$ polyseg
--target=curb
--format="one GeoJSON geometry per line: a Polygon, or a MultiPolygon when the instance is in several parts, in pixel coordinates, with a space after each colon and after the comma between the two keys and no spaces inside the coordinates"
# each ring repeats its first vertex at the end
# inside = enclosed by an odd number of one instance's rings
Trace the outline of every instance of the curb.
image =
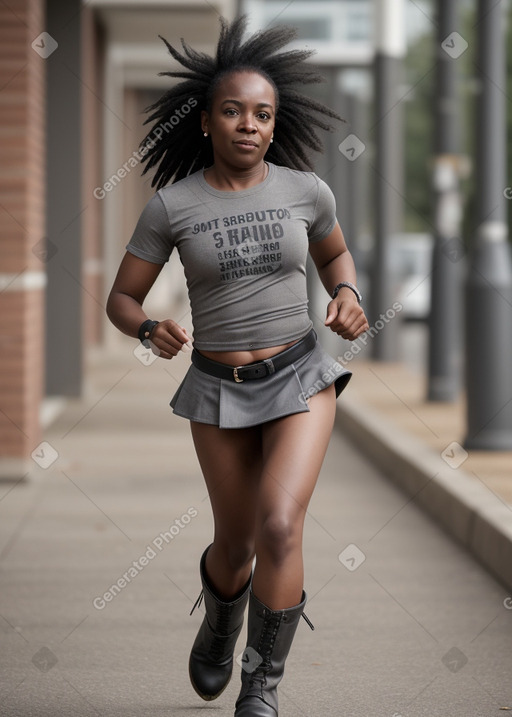
{"type": "Polygon", "coordinates": [[[458,468],[450,468],[440,455],[417,439],[392,425],[372,409],[345,398],[337,404],[336,425],[387,477],[407,494],[454,538],[465,547],[497,578],[508,588],[512,590],[512,510],[474,476],[458,468]]]}

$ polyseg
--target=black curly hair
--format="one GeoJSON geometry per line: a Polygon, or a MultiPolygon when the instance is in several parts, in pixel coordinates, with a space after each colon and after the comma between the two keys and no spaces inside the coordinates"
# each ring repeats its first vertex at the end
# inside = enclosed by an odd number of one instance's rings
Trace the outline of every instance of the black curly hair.
{"type": "Polygon", "coordinates": [[[171,54],[185,69],[158,73],[183,80],[166,92],[160,99],[145,110],[150,115],[143,124],[155,123],[140,145],[144,166],[143,174],[156,166],[151,185],[159,189],[213,163],[213,151],[210,137],[205,138],[200,131],[201,110],[210,110],[214,94],[220,82],[226,75],[241,71],[259,72],[273,87],[276,94],[276,123],[273,141],[264,158],[273,163],[294,169],[311,170],[312,166],[307,150],[322,151],[323,145],[315,129],[330,130],[333,128],[321,116],[344,121],[339,115],[325,105],[298,92],[294,86],[321,82],[325,79],[305,63],[315,50],[298,50],[278,51],[297,36],[295,28],[281,26],[259,31],[243,42],[247,21],[246,16],[241,16],[229,24],[221,17],[221,30],[215,57],[195,51],[182,39],[183,54],[178,51],[160,36],[171,54]]]}

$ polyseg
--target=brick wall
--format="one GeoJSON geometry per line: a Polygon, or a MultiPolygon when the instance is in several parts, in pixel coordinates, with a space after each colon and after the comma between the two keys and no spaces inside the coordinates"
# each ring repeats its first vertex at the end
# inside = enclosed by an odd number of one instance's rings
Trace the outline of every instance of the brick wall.
{"type": "Polygon", "coordinates": [[[10,0],[9,7],[0,4],[0,154],[0,367],[0,477],[16,477],[24,468],[24,462],[41,440],[39,414],[43,388],[44,296],[45,264],[44,260],[45,198],[45,61],[31,45],[44,29],[44,5],[42,0],[10,0]]]}

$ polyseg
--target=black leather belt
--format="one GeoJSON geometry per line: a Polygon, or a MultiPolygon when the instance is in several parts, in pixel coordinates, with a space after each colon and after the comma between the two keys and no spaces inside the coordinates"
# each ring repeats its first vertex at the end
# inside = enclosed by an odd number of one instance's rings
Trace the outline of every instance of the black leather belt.
{"type": "Polygon", "coordinates": [[[218,378],[232,380],[239,383],[248,380],[260,379],[272,374],[296,361],[315,348],[317,337],[315,332],[312,328],[307,335],[295,344],[272,357],[258,362],[235,367],[212,360],[204,356],[194,349],[191,358],[193,364],[202,371],[218,378]]]}

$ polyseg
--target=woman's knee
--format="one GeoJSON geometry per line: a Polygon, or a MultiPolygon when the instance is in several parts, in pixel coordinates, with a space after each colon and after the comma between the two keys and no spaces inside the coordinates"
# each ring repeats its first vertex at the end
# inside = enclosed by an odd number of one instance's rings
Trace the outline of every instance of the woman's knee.
{"type": "Polygon", "coordinates": [[[257,553],[263,552],[266,558],[272,561],[275,565],[279,565],[285,562],[288,557],[297,550],[301,550],[303,521],[294,516],[290,516],[285,513],[273,512],[264,519],[258,532],[257,549],[257,553]]]}
{"type": "Polygon", "coordinates": [[[247,565],[253,561],[255,554],[255,545],[254,540],[248,540],[240,542],[221,540],[216,537],[214,542],[224,561],[231,571],[235,572],[242,571],[247,565]]]}

